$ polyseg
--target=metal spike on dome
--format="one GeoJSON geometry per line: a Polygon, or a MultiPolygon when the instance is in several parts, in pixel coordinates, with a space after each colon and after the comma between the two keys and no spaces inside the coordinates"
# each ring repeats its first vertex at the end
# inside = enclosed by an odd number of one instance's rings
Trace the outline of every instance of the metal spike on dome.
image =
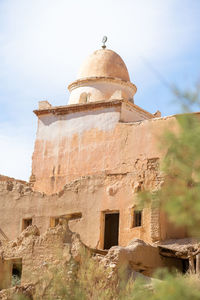
{"type": "Polygon", "coordinates": [[[106,47],[105,43],[107,42],[107,36],[104,36],[102,40],[103,45],[102,46],[103,49],[107,48],[106,47]]]}

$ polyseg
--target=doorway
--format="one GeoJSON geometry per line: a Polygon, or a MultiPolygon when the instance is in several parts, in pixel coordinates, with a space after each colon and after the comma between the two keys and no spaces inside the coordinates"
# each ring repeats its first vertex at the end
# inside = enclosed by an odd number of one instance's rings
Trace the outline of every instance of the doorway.
{"type": "Polygon", "coordinates": [[[11,286],[21,285],[19,284],[21,284],[22,268],[22,259],[15,259],[13,260],[12,269],[12,277],[11,286]]]}
{"type": "Polygon", "coordinates": [[[119,226],[119,213],[115,213],[105,213],[105,218],[104,237],[104,249],[109,249],[113,246],[119,245],[118,244],[119,226]]]}

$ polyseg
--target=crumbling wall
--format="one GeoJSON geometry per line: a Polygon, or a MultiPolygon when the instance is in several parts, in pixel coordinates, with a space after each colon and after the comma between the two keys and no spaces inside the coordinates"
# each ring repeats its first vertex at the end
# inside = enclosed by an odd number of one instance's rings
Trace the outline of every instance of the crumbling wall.
{"type": "MultiPolygon", "coordinates": [[[[50,228],[44,235],[40,235],[38,228],[34,225],[35,226],[30,226],[17,237],[17,239],[12,241],[6,242],[0,247],[1,259],[1,282],[5,282],[6,279],[12,275],[12,270],[7,268],[7,265],[11,265],[13,260],[17,259],[22,258],[22,271],[21,284],[24,285],[32,283],[33,284],[40,284],[40,280],[45,279],[45,273],[49,266],[55,266],[58,264],[64,264],[69,261],[71,257],[70,253],[71,233],[67,228],[67,225],[60,225],[55,228],[50,228]]],[[[2,286],[2,288],[8,288],[8,285],[12,285],[10,281],[7,285],[2,286]]]]}
{"type": "MultiPolygon", "coordinates": [[[[81,216],[68,222],[71,230],[80,234],[84,243],[90,247],[102,249],[104,241],[104,222],[103,218],[104,214],[109,212],[118,211],[120,215],[119,230],[119,245],[125,246],[134,238],[138,238],[150,243],[164,239],[166,239],[166,235],[160,235],[166,230],[168,239],[174,232],[174,228],[170,227],[166,227],[167,221],[157,208],[153,208],[151,205],[144,208],[142,214],[142,226],[136,227],[133,226],[133,212],[137,206],[137,193],[145,189],[152,190],[157,190],[160,186],[163,179],[159,170],[159,157],[154,157],[148,158],[141,156],[132,161],[130,170],[126,172],[116,173],[108,171],[103,172],[97,175],[85,176],[66,184],[60,192],[52,195],[47,195],[32,190],[29,184],[7,178],[7,180],[0,181],[0,201],[1,207],[0,230],[0,239],[5,240],[6,237],[11,240],[20,234],[22,230],[23,219],[32,219],[32,224],[37,226],[42,234],[51,226],[51,218],[58,218],[62,216],[69,216],[73,214],[77,214],[81,216]]],[[[179,230],[178,234],[182,234],[179,230]]]]}
{"type": "MultiPolygon", "coordinates": [[[[152,276],[155,270],[160,267],[167,267],[171,268],[173,266],[179,269],[181,268],[181,263],[175,260],[164,258],[159,255],[159,249],[155,246],[148,244],[141,240],[135,239],[126,247],[117,246],[113,247],[108,251],[98,251],[90,248],[83,244],[79,235],[70,231],[67,222],[63,221],[63,223],[56,226],[56,228],[50,228],[44,234],[40,235],[38,228],[35,226],[30,226],[20,234],[16,240],[3,243],[0,247],[0,251],[3,265],[14,259],[22,258],[22,272],[21,287],[17,286],[6,291],[4,290],[0,291],[0,298],[7,300],[9,299],[9,293],[22,293],[36,300],[43,299],[49,299],[49,296],[53,297],[51,293],[51,283],[57,278],[56,270],[65,270],[61,275],[70,281],[73,277],[77,269],[81,267],[85,260],[94,259],[97,270],[100,265],[105,268],[105,276],[108,276],[107,280],[110,281],[110,276],[120,276],[123,267],[124,275],[123,279],[135,278],[136,274],[142,274],[146,276],[152,276]],[[72,262],[76,268],[69,272],[72,262]]],[[[1,272],[2,278],[7,276],[7,273],[1,272]]]]}
{"type": "Polygon", "coordinates": [[[0,290],[3,289],[9,288],[11,283],[11,278],[12,272],[11,274],[12,269],[11,271],[12,264],[8,261],[4,261],[3,257],[2,256],[1,254],[0,261],[0,290]]]}
{"type": "Polygon", "coordinates": [[[156,269],[166,267],[170,269],[175,268],[180,271],[182,271],[182,265],[181,260],[175,259],[170,259],[159,255],[159,250],[157,246],[148,244],[143,241],[139,239],[134,239],[125,247],[115,246],[110,249],[109,250],[106,256],[100,258],[100,260],[105,266],[110,267],[115,271],[122,269],[127,268],[127,270],[138,272],[146,276],[153,276],[156,269]]]}
{"type": "MultiPolygon", "coordinates": [[[[35,292],[35,288],[33,284],[29,284],[27,285],[19,286],[15,286],[11,288],[0,290],[0,298],[1,300],[5,300],[18,299],[17,297],[19,297],[20,300],[23,297],[25,297],[26,300],[32,300],[35,292]]],[[[38,298],[37,300],[39,300],[38,298]]]]}
{"type": "Polygon", "coordinates": [[[33,157],[31,183],[35,190],[49,194],[61,191],[64,185],[83,176],[96,175],[105,172],[112,174],[118,174],[134,172],[134,162],[141,157],[147,159],[155,158],[160,158],[166,150],[159,147],[160,137],[166,129],[174,127],[176,122],[174,117],[154,119],[130,123],[123,123],[119,122],[119,110],[113,107],[89,111],[68,113],[68,114],[51,113],[39,116],[37,137],[33,157]]]}
{"type": "Polygon", "coordinates": [[[37,192],[31,191],[29,186],[26,191],[24,186],[20,191],[25,190],[22,194],[19,190],[18,182],[13,182],[13,189],[8,191],[5,184],[0,182],[1,190],[0,199],[2,206],[0,224],[1,229],[9,239],[15,238],[22,230],[22,221],[26,218],[32,218],[32,224],[37,225],[41,233],[45,232],[50,226],[50,218],[77,213],[81,213],[82,217],[75,220],[69,221],[69,225],[72,230],[79,233],[84,243],[94,248],[103,248],[103,224],[102,216],[105,212],[114,211],[119,211],[120,215],[119,244],[125,246],[132,238],[137,237],[151,242],[150,228],[151,208],[145,208],[143,214],[142,227],[132,227],[133,219],[132,211],[136,203],[137,193],[138,189],[142,188],[148,184],[145,174],[148,170],[147,165],[149,160],[144,160],[143,164],[147,171],[140,170],[135,167],[134,173],[122,174],[103,174],[96,176],[90,176],[84,177],[67,184],[61,192],[57,194],[49,196],[37,192]],[[143,181],[141,183],[141,176],[143,181]]]}

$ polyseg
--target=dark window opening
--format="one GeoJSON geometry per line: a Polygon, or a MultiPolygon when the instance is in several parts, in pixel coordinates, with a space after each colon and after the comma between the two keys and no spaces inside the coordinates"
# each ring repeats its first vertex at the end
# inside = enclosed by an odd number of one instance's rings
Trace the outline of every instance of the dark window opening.
{"type": "Polygon", "coordinates": [[[119,226],[119,213],[115,213],[107,214],[106,212],[105,217],[105,222],[104,239],[104,249],[109,249],[113,246],[119,245],[118,244],[119,226]]]}
{"type": "Polygon", "coordinates": [[[136,210],[138,211],[134,211],[133,222],[133,227],[138,227],[142,225],[142,211],[140,210],[136,210]]]}
{"type": "Polygon", "coordinates": [[[182,259],[182,273],[185,274],[188,272],[189,266],[189,260],[187,259],[182,259]]]}
{"type": "Polygon", "coordinates": [[[56,227],[59,223],[59,218],[55,218],[54,223],[54,227],[56,227]]]}
{"type": "Polygon", "coordinates": [[[15,262],[13,262],[12,269],[12,279],[11,286],[13,286],[20,285],[21,283],[22,267],[22,263],[21,259],[19,260],[18,260],[15,262]]]}
{"type": "Polygon", "coordinates": [[[32,225],[32,218],[27,218],[29,219],[23,219],[22,226],[22,230],[23,230],[32,225]]]}

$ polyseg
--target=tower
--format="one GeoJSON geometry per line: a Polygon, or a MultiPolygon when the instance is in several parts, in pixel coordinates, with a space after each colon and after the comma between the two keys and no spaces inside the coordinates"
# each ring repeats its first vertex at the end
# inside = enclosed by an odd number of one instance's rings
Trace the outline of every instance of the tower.
{"type": "Polygon", "coordinates": [[[77,79],[69,85],[70,97],[67,105],[54,107],[46,101],[39,102],[39,109],[34,111],[38,118],[38,127],[37,134],[33,156],[31,181],[35,190],[50,194],[58,192],[62,190],[64,185],[83,176],[93,175],[112,170],[117,168],[121,168],[122,161],[120,140],[121,136],[116,133],[122,123],[138,122],[138,121],[155,118],[155,116],[134,104],[134,98],[137,88],[130,80],[129,74],[126,66],[121,57],[113,51],[103,47],[103,49],[97,50],[85,61],[80,69],[77,79]]]}

